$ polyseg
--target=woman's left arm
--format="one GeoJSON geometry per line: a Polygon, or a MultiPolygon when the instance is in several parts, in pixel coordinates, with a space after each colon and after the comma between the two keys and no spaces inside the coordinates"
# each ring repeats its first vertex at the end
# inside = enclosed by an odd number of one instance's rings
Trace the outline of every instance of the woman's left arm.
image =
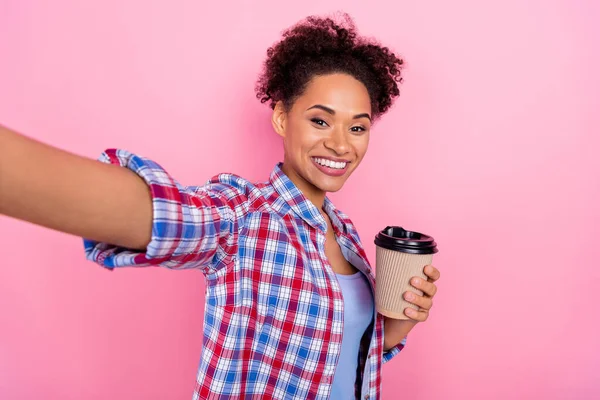
{"type": "Polygon", "coordinates": [[[433,298],[437,292],[437,287],[435,283],[440,277],[440,273],[438,269],[431,265],[424,267],[424,274],[428,277],[426,281],[418,277],[411,278],[411,285],[423,292],[423,297],[411,291],[404,292],[404,299],[420,308],[416,310],[407,307],[403,312],[411,319],[405,320],[394,319],[386,317],[384,324],[384,351],[387,351],[398,345],[418,323],[426,321],[429,315],[429,311],[433,304],[433,298]]]}

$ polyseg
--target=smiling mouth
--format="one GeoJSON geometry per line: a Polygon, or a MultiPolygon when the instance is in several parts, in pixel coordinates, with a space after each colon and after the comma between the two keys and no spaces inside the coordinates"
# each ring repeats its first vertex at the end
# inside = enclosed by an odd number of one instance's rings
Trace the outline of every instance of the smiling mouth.
{"type": "Polygon", "coordinates": [[[330,168],[336,170],[342,170],[346,168],[350,163],[351,162],[343,161],[332,161],[324,158],[312,157],[313,161],[318,164],[322,166],[330,168]]]}

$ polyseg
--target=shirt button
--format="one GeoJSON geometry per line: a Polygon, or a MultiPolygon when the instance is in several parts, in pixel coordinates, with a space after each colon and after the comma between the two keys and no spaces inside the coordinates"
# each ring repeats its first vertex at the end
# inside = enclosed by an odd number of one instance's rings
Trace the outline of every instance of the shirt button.
{"type": "Polygon", "coordinates": [[[368,395],[367,394],[364,398],[365,400],[369,400],[370,396],[368,395]]]}
{"type": "Polygon", "coordinates": [[[332,380],[331,376],[326,376],[327,377],[324,377],[323,381],[325,382],[323,383],[330,384],[332,380]]]}

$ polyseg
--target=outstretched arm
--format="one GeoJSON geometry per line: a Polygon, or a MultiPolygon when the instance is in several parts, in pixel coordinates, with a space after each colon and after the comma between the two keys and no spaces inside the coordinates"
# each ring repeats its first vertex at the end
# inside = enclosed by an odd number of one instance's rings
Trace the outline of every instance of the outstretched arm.
{"type": "Polygon", "coordinates": [[[134,172],[116,165],[107,164],[73,154],[26,137],[0,125],[0,213],[49,228],[98,241],[133,249],[144,249],[151,240],[152,218],[152,199],[147,184],[134,172]]]}

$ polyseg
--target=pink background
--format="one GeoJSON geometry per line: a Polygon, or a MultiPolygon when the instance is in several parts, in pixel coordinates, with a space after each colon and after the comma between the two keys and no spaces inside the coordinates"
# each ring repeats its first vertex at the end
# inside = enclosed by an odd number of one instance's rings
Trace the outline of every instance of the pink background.
{"type": "MultiPolygon", "coordinates": [[[[598,339],[600,288],[600,257],[599,72],[600,7],[593,1],[348,1],[170,1],[64,1],[0,0],[0,122],[46,142],[95,158],[107,147],[123,147],[159,161],[184,184],[201,184],[218,172],[235,172],[254,180],[264,180],[281,154],[281,144],[269,125],[270,110],[254,98],[253,86],[266,50],[283,29],[307,15],[344,9],[354,16],[361,32],[378,38],[405,57],[407,65],[401,99],[374,129],[370,149],[363,164],[341,192],[333,196],[339,207],[352,217],[374,262],[373,234],[388,223],[433,234],[442,248],[434,263],[443,273],[430,321],[416,327],[404,352],[384,368],[383,399],[600,399],[600,347],[598,339]]],[[[124,270],[110,273],[84,260],[81,240],[0,216],[0,399],[190,399],[201,348],[204,279],[198,271],[124,270]]]]}

